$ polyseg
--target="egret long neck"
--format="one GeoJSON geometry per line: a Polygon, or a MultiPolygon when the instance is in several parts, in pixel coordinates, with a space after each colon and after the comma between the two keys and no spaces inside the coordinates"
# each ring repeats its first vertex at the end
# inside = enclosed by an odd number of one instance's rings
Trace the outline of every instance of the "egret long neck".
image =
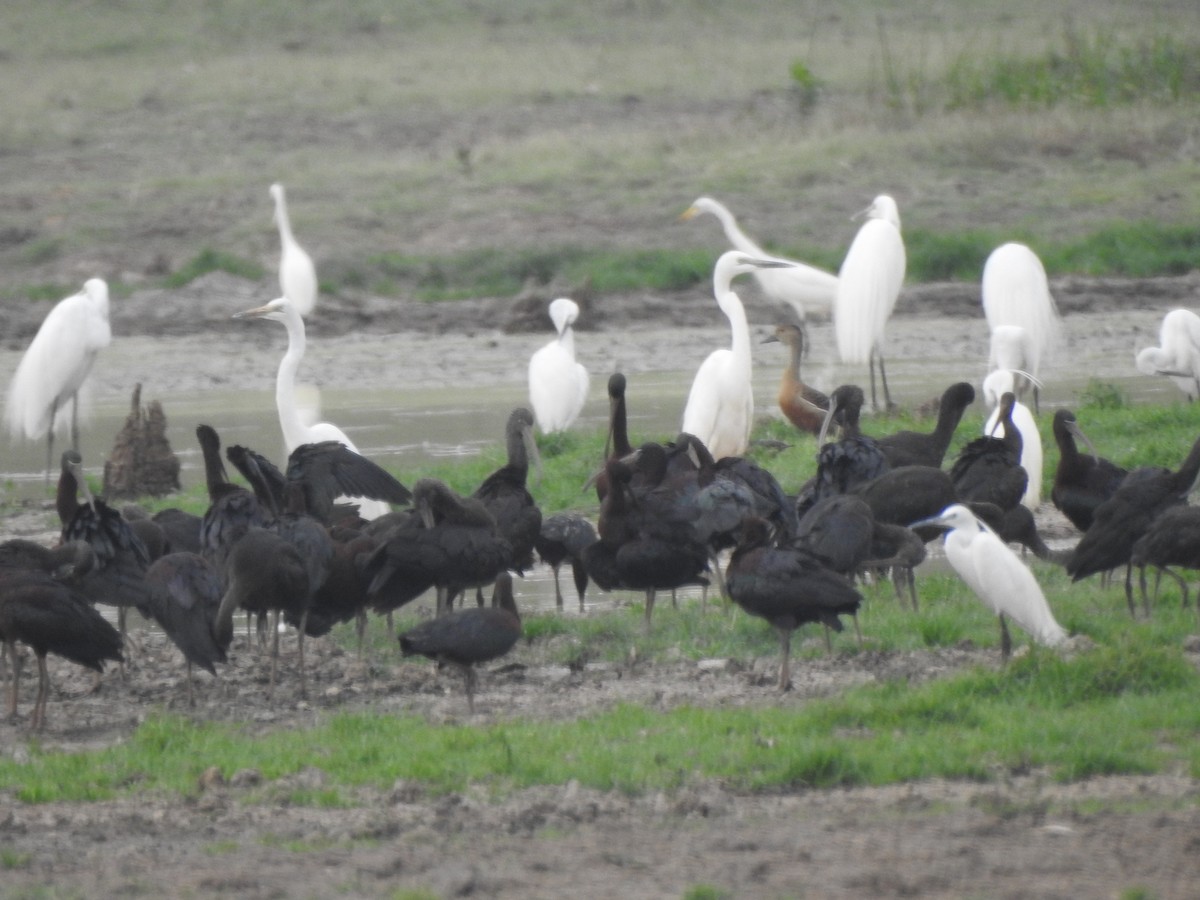
{"type": "Polygon", "coordinates": [[[294,309],[288,308],[284,321],[288,336],[288,348],[279,365],[276,384],[276,404],[286,448],[289,454],[306,439],[306,430],[299,413],[295,395],[296,374],[306,349],[306,336],[303,321],[294,309]]]}
{"type": "Polygon", "coordinates": [[[562,332],[559,337],[559,345],[568,355],[571,360],[575,360],[575,347],[573,329],[569,324],[562,332]]]}
{"type": "Polygon", "coordinates": [[[713,210],[719,220],[727,238],[736,249],[751,256],[760,257],[765,257],[769,255],[741,230],[734,216],[725,207],[720,207],[713,210]]]}
{"type": "Polygon", "coordinates": [[[739,297],[734,291],[728,290],[721,295],[718,301],[720,307],[730,321],[732,338],[731,349],[738,366],[748,379],[751,371],[751,345],[747,318],[739,297]]]}

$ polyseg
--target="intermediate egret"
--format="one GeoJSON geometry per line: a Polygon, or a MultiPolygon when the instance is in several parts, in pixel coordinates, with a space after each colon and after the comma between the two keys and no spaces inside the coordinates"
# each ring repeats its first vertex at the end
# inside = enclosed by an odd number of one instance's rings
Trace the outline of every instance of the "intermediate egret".
{"type": "Polygon", "coordinates": [[[79,449],[79,393],[99,352],[111,343],[108,287],[103,279],[93,278],[86,281],[81,292],[59,301],[46,316],[18,365],[9,387],[5,419],[11,434],[32,441],[47,437],[46,479],[48,483],[53,460],[54,433],[66,428],[68,420],[65,414],[67,401],[71,403],[70,422],[71,449],[79,449]]]}
{"type": "Polygon", "coordinates": [[[805,330],[799,326],[789,323],[776,326],[774,333],[763,339],[762,343],[779,342],[789,347],[789,361],[782,374],[778,396],[778,403],[783,414],[798,429],[814,435],[819,434],[829,405],[829,397],[822,392],[803,382],[801,375],[801,362],[805,352],[805,330]]]}
{"type": "Polygon", "coordinates": [[[296,240],[293,234],[288,213],[284,188],[282,184],[274,183],[269,190],[275,205],[274,217],[279,230],[281,249],[279,276],[281,293],[293,303],[301,316],[308,316],[314,308],[318,291],[318,284],[314,263],[309,255],[296,240]]]}
{"type": "Polygon", "coordinates": [[[748,448],[754,409],[752,386],[752,366],[749,329],[742,301],[731,288],[731,282],[736,276],[766,268],[784,268],[791,264],[782,261],[752,258],[738,251],[726,251],[716,262],[713,276],[714,294],[718,304],[731,323],[732,347],[712,351],[697,370],[685,407],[681,430],[700,438],[715,459],[743,455],[748,448]]]}
{"type": "Polygon", "coordinates": [[[1163,318],[1160,329],[1160,346],[1142,349],[1137,355],[1135,361],[1138,371],[1150,375],[1161,375],[1169,377],[1191,402],[1200,396],[1200,316],[1186,309],[1177,309],[1169,312],[1163,318]]]}
{"type": "Polygon", "coordinates": [[[838,287],[833,315],[838,352],[843,364],[868,364],[870,370],[872,406],[878,410],[875,383],[875,366],[877,360],[887,409],[893,408],[887,383],[882,348],[885,329],[903,284],[906,268],[906,257],[897,205],[892,197],[880,194],[860,215],[868,217],[851,243],[838,274],[838,287]]]}
{"type": "MultiPolygon", "coordinates": [[[[301,315],[295,304],[286,297],[280,297],[263,306],[234,314],[233,318],[252,318],[267,319],[283,323],[287,331],[288,347],[279,365],[276,382],[276,403],[286,450],[289,454],[302,444],[338,441],[357,454],[358,449],[346,434],[337,426],[327,422],[309,424],[305,422],[295,395],[296,374],[306,350],[306,331],[301,315]]],[[[391,511],[390,505],[382,501],[360,498],[353,501],[359,505],[359,514],[365,519],[374,519],[391,511]]]]}
{"type": "Polygon", "coordinates": [[[789,264],[787,268],[757,270],[752,273],[764,294],[774,302],[791,307],[800,321],[805,321],[807,310],[814,309],[827,316],[833,305],[837,291],[837,276],[816,267],[770,254],[745,234],[728,208],[713,198],[704,196],[699,198],[679,216],[681,221],[687,221],[705,213],[713,215],[720,223],[728,240],[734,249],[754,258],[780,260],[789,264]]]}
{"type": "Polygon", "coordinates": [[[914,523],[913,527],[934,526],[948,529],[944,542],[945,553],[950,564],[967,585],[999,617],[1002,659],[1010,658],[1012,643],[1006,620],[1010,618],[1039,643],[1048,646],[1056,646],[1067,640],[1067,633],[1056,620],[1033,573],[998,536],[963,505],[954,503],[937,516],[914,523]]]}
{"type": "Polygon", "coordinates": [[[569,298],[557,298],[549,304],[549,313],[557,334],[556,339],[537,350],[530,358],[528,372],[530,402],[539,428],[545,434],[566,431],[578,417],[586,401],[589,387],[589,375],[587,369],[576,360],[573,325],[579,314],[579,306],[569,298]]]}
{"type": "MultiPolygon", "coordinates": [[[[993,337],[991,368],[1009,368],[1028,373],[1037,379],[1043,361],[1047,359],[1057,342],[1060,329],[1060,317],[1049,287],[1045,270],[1038,256],[1027,245],[1011,242],[995,248],[985,262],[982,277],[981,291],[984,314],[993,337]],[[1023,337],[1012,332],[1002,333],[997,344],[995,336],[998,329],[1004,326],[1018,326],[1026,332],[1023,337]],[[1018,365],[1014,358],[1015,353],[1023,357],[1018,365]]],[[[1038,384],[1033,383],[1036,407],[1038,384]]]]}
{"type": "MultiPolygon", "coordinates": [[[[1043,450],[1037,423],[1028,407],[1018,401],[1014,401],[1011,414],[1013,424],[1021,434],[1022,444],[1019,461],[1028,476],[1027,486],[1021,500],[1022,504],[1034,511],[1040,505],[1043,462],[1043,450]]],[[[997,369],[987,375],[982,385],[985,402],[992,407],[992,412],[984,426],[983,433],[988,436],[993,432],[1000,417],[1000,399],[1006,393],[1014,393],[1015,399],[1016,375],[1009,370],[997,369]]]]}

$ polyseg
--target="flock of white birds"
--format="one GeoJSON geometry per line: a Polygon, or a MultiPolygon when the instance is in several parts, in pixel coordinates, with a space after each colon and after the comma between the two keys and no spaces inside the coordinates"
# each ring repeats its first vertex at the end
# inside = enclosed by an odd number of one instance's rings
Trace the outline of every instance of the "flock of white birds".
{"type": "MultiPolygon", "coordinates": [[[[763,294],[803,322],[809,310],[831,314],[840,359],[869,367],[872,404],[878,409],[874,372],[878,366],[885,407],[892,407],[884,366],[884,333],[905,279],[906,258],[897,204],[891,196],[879,194],[860,215],[865,217],[837,274],[768,253],[743,232],[731,211],[711,197],[699,197],[679,218],[686,220],[708,213],[717,219],[733,249],[720,254],[713,269],[714,298],[731,325],[731,345],[711,352],[699,365],[683,412],[681,429],[700,438],[716,459],[743,455],[748,449],[754,409],[750,339],[746,313],[731,283],[742,273],[754,276],[763,294]]],[[[99,352],[111,343],[108,286],[101,278],[91,278],[79,293],[60,301],[46,317],[21,360],[9,386],[5,422],[14,437],[47,442],[47,474],[52,470],[54,436],[68,429],[73,448],[79,445],[79,393],[99,352]]],[[[1024,244],[1007,243],[992,251],[982,273],[982,303],[991,335],[989,373],[983,384],[984,401],[995,410],[1003,393],[1032,394],[1036,411],[1040,368],[1056,343],[1060,321],[1041,260],[1024,244]]],[[[234,317],[270,319],[284,324],[289,342],[277,373],[276,404],[287,452],[305,443],[335,439],[356,450],[346,433],[329,422],[309,423],[296,397],[295,380],[306,346],[304,317],[316,307],[318,286],[314,262],[293,235],[283,185],[270,186],[280,241],[279,283],[282,296],[234,317]]],[[[945,544],[948,558],[967,584],[995,611],[1007,613],[1037,639],[1054,644],[1064,637],[1024,564],[964,507],[950,507],[935,522],[948,530],[945,544]]],[[[529,398],[538,427],[545,434],[572,427],[587,400],[590,382],[586,368],[576,360],[574,329],[581,310],[573,300],[559,297],[548,305],[556,337],[531,355],[528,368],[529,398]]],[[[1164,316],[1159,345],[1138,352],[1135,366],[1143,373],[1168,377],[1190,398],[1200,397],[1200,316],[1180,308],[1164,316]]],[[[1025,505],[1035,509],[1040,502],[1042,451],[1033,412],[1019,402],[1012,418],[1024,440],[1021,462],[1029,477],[1025,505]]],[[[387,512],[387,504],[361,499],[363,516],[372,518],[387,512]]],[[[985,430],[994,428],[995,411],[985,430]]]]}

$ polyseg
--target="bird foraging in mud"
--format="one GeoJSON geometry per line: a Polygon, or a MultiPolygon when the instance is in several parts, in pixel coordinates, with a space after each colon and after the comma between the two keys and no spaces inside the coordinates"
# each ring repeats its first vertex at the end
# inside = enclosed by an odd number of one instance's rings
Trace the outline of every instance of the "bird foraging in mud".
{"type": "Polygon", "coordinates": [[[508,572],[502,572],[496,579],[491,607],[461,609],[424,622],[398,637],[403,656],[421,655],[458,669],[464,674],[469,712],[474,713],[473,699],[477,680],[476,665],[504,656],[515,646],[523,631],[512,589],[512,578],[508,572]]]}
{"type": "Polygon", "coordinates": [[[793,632],[807,622],[821,622],[825,627],[828,647],[828,630],[842,631],[839,615],[848,615],[855,616],[863,600],[849,580],[825,566],[811,553],[792,547],[777,547],[772,544],[770,527],[766,520],[752,516],[746,518],[726,571],[726,585],[732,600],[748,613],[766,619],[776,630],[780,636],[781,656],[778,685],[781,692],[790,688],[790,645],[793,632]]]}

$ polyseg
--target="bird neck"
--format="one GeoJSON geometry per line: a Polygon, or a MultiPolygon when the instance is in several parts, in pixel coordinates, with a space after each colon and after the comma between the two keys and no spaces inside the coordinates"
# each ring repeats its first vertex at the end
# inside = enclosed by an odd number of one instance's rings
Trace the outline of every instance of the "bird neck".
{"type": "Polygon", "coordinates": [[[748,375],[751,365],[751,351],[749,330],[744,308],[737,294],[731,290],[726,290],[718,298],[718,304],[729,320],[731,328],[731,349],[735,358],[748,375]]]}
{"type": "Polygon", "coordinates": [[[758,257],[769,256],[766,252],[742,231],[734,216],[726,209],[722,207],[713,211],[719,220],[726,236],[734,248],[748,255],[758,257]]]}
{"type": "Polygon", "coordinates": [[[294,243],[294,238],[291,227],[285,199],[280,195],[276,201],[276,212],[275,216],[282,244],[294,243]]]}
{"type": "Polygon", "coordinates": [[[789,343],[790,357],[789,366],[785,373],[790,376],[793,381],[797,383],[802,382],[801,369],[803,350],[803,345],[798,341],[793,341],[789,343]]]}
{"type": "Polygon", "coordinates": [[[289,307],[284,320],[288,336],[288,348],[279,364],[276,383],[276,404],[285,444],[289,453],[306,440],[307,430],[301,418],[295,395],[295,382],[298,369],[306,348],[306,337],[304,324],[298,313],[289,307]]]}
{"type": "Polygon", "coordinates": [[[560,334],[558,344],[573,361],[575,356],[575,347],[573,329],[570,325],[567,325],[560,334]]]}

